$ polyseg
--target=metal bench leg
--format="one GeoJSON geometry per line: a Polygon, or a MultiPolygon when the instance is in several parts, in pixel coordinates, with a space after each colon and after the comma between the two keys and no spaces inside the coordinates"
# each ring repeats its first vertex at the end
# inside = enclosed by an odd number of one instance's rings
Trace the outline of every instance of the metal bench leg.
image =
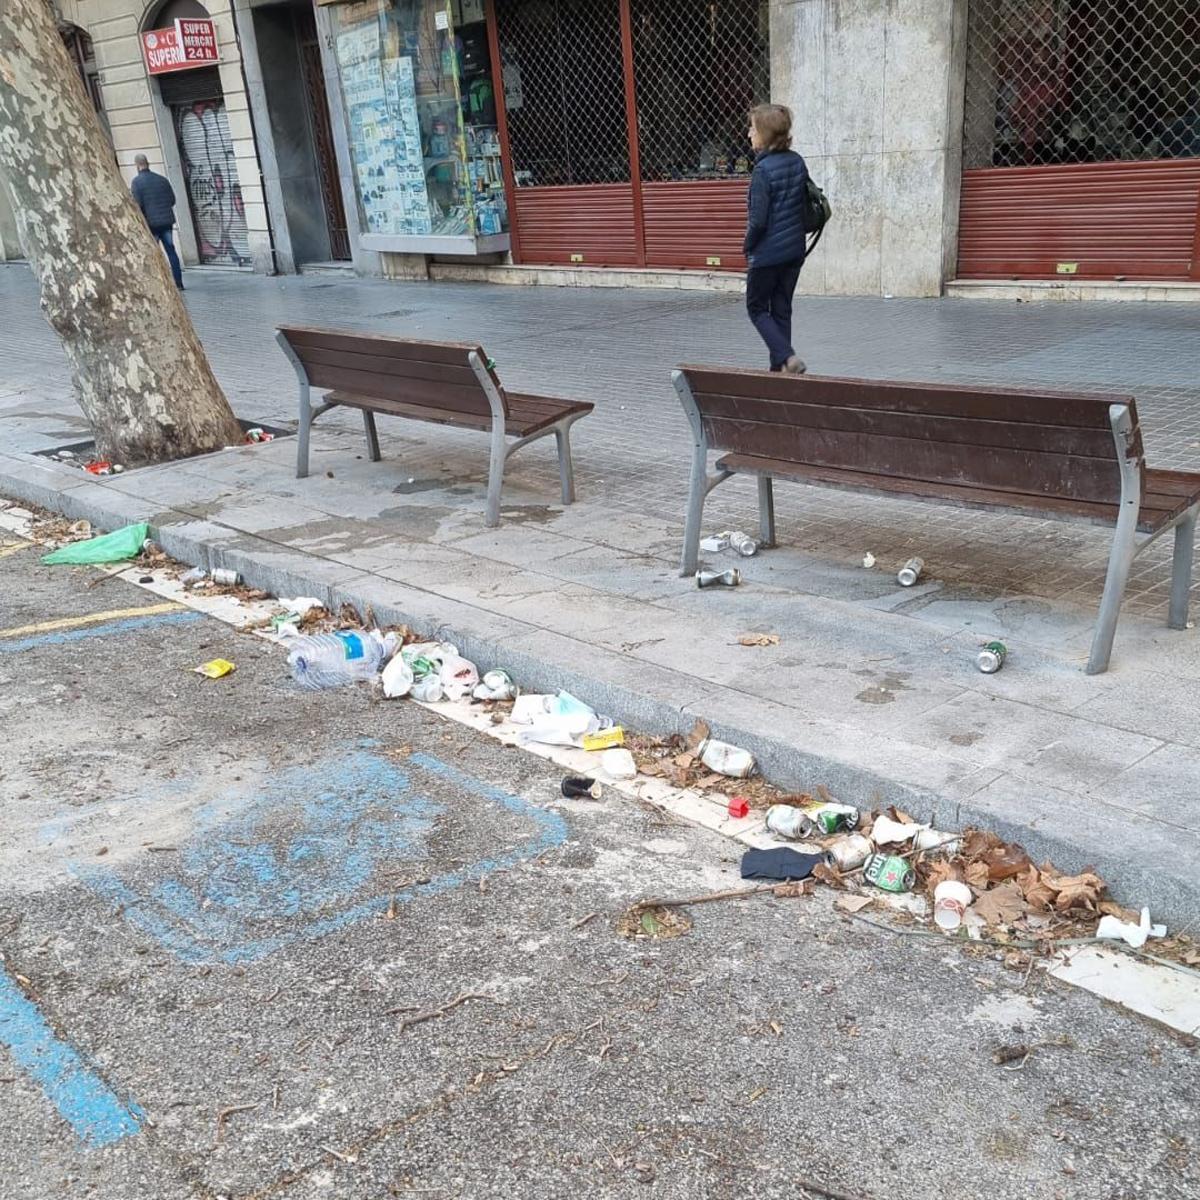
{"type": "Polygon", "coordinates": [[[313,409],[308,384],[300,384],[299,422],[297,450],[297,478],[306,478],[309,473],[309,450],[310,432],[313,419],[313,409]]]}
{"type": "Polygon", "coordinates": [[[1087,675],[1104,673],[1108,668],[1121,604],[1135,552],[1136,509],[1132,521],[1119,521],[1110,556],[1104,592],[1102,598],[1087,668],[1087,675]]]}
{"type": "Polygon", "coordinates": [[[555,433],[558,455],[563,504],[568,505],[574,502],[576,498],[570,440],[570,423],[555,428],[555,433]]]}
{"type": "Polygon", "coordinates": [[[694,574],[698,568],[699,541],[701,536],[704,503],[708,492],[707,457],[707,447],[698,447],[693,459],[688,504],[686,512],[684,540],[681,564],[681,575],[694,574]]]}
{"type": "Polygon", "coordinates": [[[363,409],[363,415],[369,459],[372,462],[379,462],[381,457],[375,420],[375,414],[369,410],[363,409]]]}
{"type": "Polygon", "coordinates": [[[493,426],[485,523],[487,527],[495,527],[499,524],[501,496],[504,470],[507,456],[505,442],[505,433],[503,424],[495,422],[493,426]]]}
{"type": "Polygon", "coordinates": [[[1171,629],[1182,630],[1187,628],[1187,623],[1192,576],[1197,514],[1194,510],[1186,519],[1176,526],[1168,625],[1171,629]]]}
{"type": "Polygon", "coordinates": [[[758,486],[760,517],[760,548],[774,548],[776,544],[775,517],[773,495],[773,482],[772,477],[761,474],[758,478],[758,486]]]}

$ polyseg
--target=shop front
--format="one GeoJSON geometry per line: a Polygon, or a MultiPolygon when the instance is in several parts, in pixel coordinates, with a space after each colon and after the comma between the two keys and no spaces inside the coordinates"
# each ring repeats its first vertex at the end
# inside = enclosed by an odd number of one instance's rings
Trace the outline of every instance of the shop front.
{"type": "Polygon", "coordinates": [[[768,0],[487,0],[494,75],[502,80],[497,113],[511,208],[512,255],[515,263],[735,270],[745,268],[741,250],[751,158],[746,133],[748,108],[771,97],[768,0]]]}
{"type": "Polygon", "coordinates": [[[501,165],[502,156],[483,3],[466,0],[365,0],[329,6],[332,36],[361,246],[368,250],[395,254],[475,256],[509,250],[509,211],[501,165]]]}
{"type": "Polygon", "coordinates": [[[1186,0],[970,0],[968,28],[963,177],[959,230],[958,277],[967,281],[1075,277],[1094,280],[1189,281],[1200,279],[1200,4],[1186,0]]]}

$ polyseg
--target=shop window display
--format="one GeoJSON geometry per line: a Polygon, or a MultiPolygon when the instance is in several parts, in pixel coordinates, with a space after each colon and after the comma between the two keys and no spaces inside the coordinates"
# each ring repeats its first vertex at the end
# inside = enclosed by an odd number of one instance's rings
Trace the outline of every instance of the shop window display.
{"type": "Polygon", "coordinates": [[[400,238],[475,238],[503,234],[508,228],[484,21],[466,22],[476,5],[436,0],[370,0],[332,8],[336,57],[340,75],[359,210],[364,234],[400,238]]]}

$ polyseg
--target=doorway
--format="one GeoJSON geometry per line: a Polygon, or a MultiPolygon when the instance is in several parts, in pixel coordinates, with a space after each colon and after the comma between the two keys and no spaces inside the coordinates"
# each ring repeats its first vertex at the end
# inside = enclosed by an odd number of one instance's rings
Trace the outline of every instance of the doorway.
{"type": "Polygon", "coordinates": [[[229,265],[241,268],[251,266],[247,224],[238,173],[238,166],[218,71],[215,66],[161,76],[159,82],[162,98],[171,115],[195,235],[198,261],[205,265],[229,265]]]}
{"type": "Polygon", "coordinates": [[[256,6],[252,11],[259,63],[270,122],[279,185],[295,266],[300,266],[351,259],[349,236],[337,164],[314,12],[310,3],[292,2],[256,6]]]}

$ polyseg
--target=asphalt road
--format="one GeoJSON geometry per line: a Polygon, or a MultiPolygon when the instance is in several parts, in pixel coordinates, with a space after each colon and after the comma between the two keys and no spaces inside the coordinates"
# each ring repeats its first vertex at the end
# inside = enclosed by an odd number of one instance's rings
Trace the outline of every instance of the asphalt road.
{"type": "Polygon", "coordinates": [[[615,927],[626,906],[648,895],[698,894],[737,883],[733,845],[622,800],[561,801],[555,769],[406,703],[374,703],[365,688],[310,695],[293,687],[278,649],[114,580],[89,588],[95,570],[40,567],[35,549],[0,550],[0,1197],[383,1199],[393,1197],[798,1197],[843,1194],[859,1200],[1166,1199],[1200,1193],[1197,1051],[1169,1033],[1032,972],[838,915],[827,896],[714,903],[693,908],[694,929],[675,940],[626,940],[615,927]],[[209,682],[188,669],[218,655],[238,663],[234,676],[209,682]],[[1036,1046],[1026,1060],[997,1066],[992,1053],[1015,1042],[1036,1046]]]}

